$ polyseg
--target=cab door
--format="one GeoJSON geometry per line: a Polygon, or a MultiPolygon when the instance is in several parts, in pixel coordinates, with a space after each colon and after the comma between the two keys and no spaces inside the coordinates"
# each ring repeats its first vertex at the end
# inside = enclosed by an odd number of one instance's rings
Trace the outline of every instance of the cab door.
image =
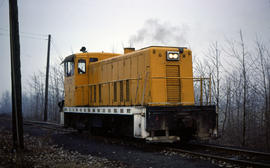
{"type": "Polygon", "coordinates": [[[89,99],[88,90],[89,89],[88,84],[88,63],[87,58],[83,57],[77,57],[75,60],[75,92],[76,102],[77,106],[88,106],[89,99]]]}
{"type": "Polygon", "coordinates": [[[64,75],[65,73],[64,82],[65,100],[65,106],[68,107],[74,106],[76,103],[74,99],[75,92],[75,88],[74,71],[74,64],[73,60],[63,61],[64,65],[64,75]]]}

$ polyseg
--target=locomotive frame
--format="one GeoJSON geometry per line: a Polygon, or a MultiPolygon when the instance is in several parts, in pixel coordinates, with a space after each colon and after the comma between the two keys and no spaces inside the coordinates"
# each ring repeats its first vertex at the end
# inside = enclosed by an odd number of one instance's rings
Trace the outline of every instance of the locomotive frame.
{"type": "Polygon", "coordinates": [[[203,139],[209,139],[217,134],[216,125],[217,125],[215,105],[203,105],[202,98],[202,83],[203,77],[199,79],[201,85],[200,104],[195,104],[193,82],[199,78],[193,78],[192,67],[192,55],[189,49],[182,47],[174,47],[152,46],[135,51],[133,48],[126,48],[124,54],[104,53],[84,53],[74,54],[65,58],[63,62],[65,67],[65,103],[61,117],[61,123],[68,127],[72,127],[78,129],[94,129],[99,128],[98,131],[110,132],[116,134],[122,134],[138,138],[142,138],[154,142],[173,142],[181,140],[188,140],[192,138],[203,139]]]}

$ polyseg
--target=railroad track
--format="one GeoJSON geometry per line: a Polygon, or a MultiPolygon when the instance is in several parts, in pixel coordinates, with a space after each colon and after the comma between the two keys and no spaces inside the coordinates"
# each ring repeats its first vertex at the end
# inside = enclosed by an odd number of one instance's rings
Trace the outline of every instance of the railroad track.
{"type": "Polygon", "coordinates": [[[34,121],[28,120],[24,120],[23,123],[24,125],[36,127],[41,128],[52,130],[54,130],[60,132],[77,132],[73,129],[67,129],[62,126],[62,125],[55,123],[50,122],[34,121]]]}
{"type": "MultiPolygon", "coordinates": [[[[145,150],[145,148],[161,150],[172,151],[178,153],[184,153],[192,156],[203,157],[209,159],[215,160],[215,162],[221,161],[235,165],[253,167],[270,167],[270,153],[249,150],[229,147],[215,145],[203,144],[191,144],[184,147],[180,146],[181,147],[176,147],[173,145],[162,145],[144,144],[135,142],[131,144],[129,140],[127,144],[141,148],[142,145],[145,150]]],[[[24,125],[53,130],[61,132],[77,132],[76,130],[63,128],[61,125],[55,123],[45,122],[36,121],[24,120],[24,125]]],[[[113,139],[116,144],[119,139],[119,144],[123,144],[122,139],[114,138],[108,138],[113,139]]]]}
{"type": "MultiPolygon", "coordinates": [[[[217,161],[224,161],[224,162],[242,166],[257,167],[268,167],[270,168],[270,153],[248,150],[222,146],[205,144],[190,144],[190,145],[183,147],[172,147],[172,145],[166,146],[158,146],[154,145],[154,146],[150,145],[150,146],[155,148],[156,147],[160,149],[164,149],[168,151],[173,151],[179,153],[185,153],[190,155],[195,156],[213,159],[217,161]]],[[[24,125],[28,125],[42,128],[65,132],[77,132],[76,130],[63,128],[61,125],[54,123],[34,121],[32,121],[26,120],[28,121],[24,121],[24,125]]],[[[135,144],[137,144],[136,141],[135,144]]]]}
{"type": "Polygon", "coordinates": [[[192,144],[185,147],[181,147],[177,148],[171,147],[167,147],[166,150],[182,153],[185,153],[194,156],[203,157],[213,159],[217,161],[224,161],[224,162],[238,165],[243,166],[260,167],[270,167],[270,153],[261,152],[235,148],[221,146],[213,145],[196,144],[192,144]]]}

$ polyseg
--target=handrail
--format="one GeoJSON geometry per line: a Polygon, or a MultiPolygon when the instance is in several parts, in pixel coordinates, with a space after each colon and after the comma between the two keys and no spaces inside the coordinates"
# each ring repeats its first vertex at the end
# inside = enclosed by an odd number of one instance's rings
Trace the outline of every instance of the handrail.
{"type": "MultiPolygon", "coordinates": [[[[184,80],[191,79],[195,82],[200,82],[200,105],[203,105],[203,80],[208,80],[209,84],[208,91],[209,96],[206,101],[207,101],[207,104],[211,104],[211,99],[212,95],[211,88],[211,77],[208,78],[204,77],[169,77],[159,76],[156,76],[152,77],[148,77],[146,78],[155,79],[177,79],[184,80]]],[[[92,84],[82,85],[76,86],[76,88],[85,87],[87,87],[101,84],[107,84],[117,82],[129,80],[137,80],[138,82],[143,79],[140,75],[138,78],[128,78],[124,79],[116,80],[109,81],[96,83],[92,84]]],[[[180,104],[184,103],[185,102],[180,102],[180,104]]],[[[144,84],[144,88],[145,86],[147,84],[144,84]]],[[[137,94],[136,92],[136,96],[137,98],[137,94]]],[[[138,83],[137,86],[138,88],[138,83]]],[[[143,96],[144,98],[144,95],[143,96]]]]}
{"type": "Polygon", "coordinates": [[[129,78],[118,80],[114,80],[105,82],[101,82],[92,84],[80,85],[76,86],[77,88],[81,87],[92,86],[101,84],[105,84],[117,82],[129,80],[142,80],[142,78],[140,77],[138,78],[129,78]]]}
{"type": "MultiPolygon", "coordinates": [[[[200,105],[204,104],[203,103],[203,80],[208,80],[209,84],[209,88],[208,89],[209,93],[207,94],[209,94],[209,98],[208,97],[207,99],[207,104],[209,103],[210,105],[211,103],[211,77],[208,78],[204,77],[163,77],[157,76],[155,77],[150,78],[153,79],[181,79],[179,80],[184,79],[191,79],[196,82],[200,82],[200,105]],[[208,102],[208,98],[209,100],[209,102],[208,102]]],[[[180,103],[185,103],[183,102],[182,102],[180,103]]]]}

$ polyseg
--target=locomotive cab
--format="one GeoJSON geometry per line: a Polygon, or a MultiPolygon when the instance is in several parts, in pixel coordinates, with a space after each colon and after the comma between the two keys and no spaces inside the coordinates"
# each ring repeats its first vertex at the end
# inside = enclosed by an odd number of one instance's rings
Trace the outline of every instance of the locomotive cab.
{"type": "Polygon", "coordinates": [[[64,80],[65,94],[65,106],[68,104],[83,104],[83,99],[74,99],[74,97],[78,96],[78,90],[76,86],[76,84],[83,85],[88,83],[88,73],[87,64],[88,66],[87,57],[86,55],[81,56],[73,54],[65,58],[64,62],[63,60],[64,65],[65,81],[64,80]]]}
{"type": "Polygon", "coordinates": [[[92,80],[93,78],[89,73],[90,69],[89,65],[100,61],[106,59],[120,55],[121,54],[113,53],[107,53],[101,52],[91,53],[83,52],[85,53],[81,53],[73,54],[71,55],[66,57],[62,63],[64,64],[64,69],[65,77],[64,81],[65,99],[65,107],[80,106],[89,106],[89,87],[84,87],[89,84],[89,80],[92,80]]]}

